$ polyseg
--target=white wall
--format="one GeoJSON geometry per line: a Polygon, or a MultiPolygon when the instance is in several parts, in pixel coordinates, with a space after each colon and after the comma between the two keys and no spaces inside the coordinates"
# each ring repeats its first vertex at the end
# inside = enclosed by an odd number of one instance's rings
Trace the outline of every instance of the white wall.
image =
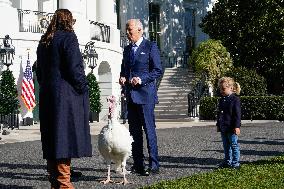
{"type": "Polygon", "coordinates": [[[94,21],[97,20],[96,17],[97,12],[96,9],[96,1],[92,0],[87,0],[86,3],[86,11],[87,19],[90,20],[94,21]]]}
{"type": "MultiPolygon", "coordinates": [[[[30,0],[20,1],[15,0],[10,4],[13,6],[1,6],[1,0],[0,1],[0,18],[10,18],[8,19],[0,19],[0,25],[5,26],[0,28],[0,38],[2,38],[8,33],[13,40],[13,44],[16,49],[14,63],[10,67],[16,80],[21,107],[20,118],[29,117],[33,117],[32,113],[27,111],[20,97],[21,91],[21,84],[23,76],[23,72],[26,66],[27,56],[27,48],[30,48],[30,60],[32,65],[36,58],[36,49],[40,38],[42,34],[40,33],[19,32],[18,13],[16,8],[19,8],[37,11],[39,7],[41,11],[53,13],[57,8],[56,0],[39,0],[39,4],[36,0],[30,0]]],[[[111,70],[110,77],[105,77],[105,74],[101,75],[102,79],[109,80],[109,90],[106,94],[111,94],[120,95],[120,87],[118,83],[120,70],[120,66],[122,59],[122,50],[120,46],[120,34],[116,27],[116,16],[111,20],[115,20],[112,24],[111,33],[111,43],[96,41],[95,47],[99,57],[98,64],[94,71],[100,83],[100,77],[98,74],[98,69],[101,63],[107,62],[111,70]]],[[[76,34],[79,38],[80,48],[83,52],[85,44],[90,40],[90,30],[89,19],[96,21],[96,13],[97,1],[91,0],[61,0],[61,8],[69,8],[74,11],[74,15],[77,20],[74,26],[76,34]]],[[[107,107],[107,103],[105,99],[102,98],[103,107],[107,107]]],[[[7,68],[0,64],[0,73],[7,68]]],[[[85,74],[89,74],[90,70],[86,64],[85,74]]],[[[106,111],[101,113],[100,117],[105,117],[106,111]]],[[[103,18],[101,22],[107,25],[107,18],[105,23],[103,18]]],[[[111,8],[103,10],[114,10],[113,6],[111,8]]]]}
{"type": "Polygon", "coordinates": [[[43,9],[39,10],[43,12],[54,13],[57,8],[57,2],[53,0],[39,0],[40,2],[41,5],[42,3],[42,8],[43,9]]]}

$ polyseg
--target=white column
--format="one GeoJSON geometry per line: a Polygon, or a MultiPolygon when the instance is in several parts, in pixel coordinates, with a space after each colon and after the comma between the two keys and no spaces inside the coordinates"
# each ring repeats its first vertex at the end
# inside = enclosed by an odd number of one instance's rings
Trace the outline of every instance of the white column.
{"type": "Polygon", "coordinates": [[[38,5],[39,3],[38,8],[39,6],[38,10],[42,12],[54,13],[57,8],[57,1],[55,0],[38,0],[38,5]]]}
{"type": "Polygon", "coordinates": [[[71,11],[73,15],[73,16],[77,16],[82,14],[81,9],[81,7],[80,0],[60,0],[59,3],[59,8],[63,9],[67,9],[71,11]]]}
{"type": "MultiPolygon", "coordinates": [[[[59,3],[59,8],[63,9],[67,9],[71,11],[73,16],[76,20],[76,22],[74,26],[74,29],[80,44],[86,44],[90,39],[90,26],[89,22],[82,13],[82,9],[86,9],[86,7],[83,7],[81,6],[83,5],[80,0],[60,0],[59,3]]],[[[86,6],[86,4],[84,5],[86,6]]]]}
{"type": "Polygon", "coordinates": [[[111,26],[116,27],[117,23],[117,16],[116,12],[115,1],[113,0],[97,0],[97,20],[98,22],[111,26]]]}
{"type": "Polygon", "coordinates": [[[11,6],[12,4],[10,0],[0,0],[0,27],[1,25],[0,32],[0,36],[1,38],[8,34],[9,34],[12,39],[18,31],[19,32],[18,16],[17,9],[11,6]]]}
{"type": "Polygon", "coordinates": [[[0,7],[11,7],[12,3],[10,0],[0,0],[0,7]]]}
{"type": "Polygon", "coordinates": [[[94,21],[98,20],[96,18],[96,1],[92,0],[87,0],[86,4],[87,8],[86,6],[87,15],[87,19],[94,21]]]}
{"type": "Polygon", "coordinates": [[[30,0],[28,1],[22,1],[22,5],[21,9],[26,10],[38,11],[38,0],[30,0]]]}

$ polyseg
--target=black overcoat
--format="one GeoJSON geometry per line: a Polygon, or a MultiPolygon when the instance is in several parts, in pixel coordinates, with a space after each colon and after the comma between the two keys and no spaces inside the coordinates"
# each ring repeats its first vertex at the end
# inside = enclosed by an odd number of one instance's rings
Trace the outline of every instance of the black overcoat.
{"type": "Polygon", "coordinates": [[[56,31],[51,44],[47,47],[40,43],[37,49],[37,65],[36,74],[40,85],[39,102],[40,124],[41,137],[43,154],[44,159],[75,158],[92,156],[92,151],[89,122],[89,102],[87,81],[84,71],[82,57],[80,52],[77,38],[74,32],[60,31],[56,31]]]}
{"type": "Polygon", "coordinates": [[[218,104],[217,118],[217,122],[216,124],[220,131],[226,133],[233,133],[235,128],[240,128],[241,124],[241,105],[239,97],[234,94],[230,94],[232,95],[221,97],[218,104]]]}

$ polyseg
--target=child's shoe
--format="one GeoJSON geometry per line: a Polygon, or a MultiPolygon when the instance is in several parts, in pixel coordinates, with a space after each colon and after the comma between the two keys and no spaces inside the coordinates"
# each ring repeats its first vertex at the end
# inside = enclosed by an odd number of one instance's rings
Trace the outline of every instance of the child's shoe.
{"type": "Polygon", "coordinates": [[[232,169],[239,170],[240,169],[240,165],[236,166],[231,166],[232,169]]]}
{"type": "Polygon", "coordinates": [[[232,166],[228,164],[223,162],[224,163],[222,163],[218,165],[218,169],[229,168],[232,166]]]}

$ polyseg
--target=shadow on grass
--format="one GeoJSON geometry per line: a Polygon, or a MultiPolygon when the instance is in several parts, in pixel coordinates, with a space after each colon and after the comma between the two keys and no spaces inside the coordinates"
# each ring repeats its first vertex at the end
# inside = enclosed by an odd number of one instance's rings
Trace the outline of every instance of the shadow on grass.
{"type": "Polygon", "coordinates": [[[260,156],[279,156],[283,155],[283,152],[277,151],[265,151],[249,150],[241,150],[241,155],[245,155],[260,156]]]}
{"type": "MultiPolygon", "coordinates": [[[[243,149],[240,150],[241,156],[243,155],[250,156],[280,156],[284,154],[283,152],[277,151],[265,151],[249,150],[241,150],[243,149]]],[[[202,150],[205,151],[209,151],[221,153],[225,153],[224,152],[223,150],[202,150]]]]}
{"type": "Polygon", "coordinates": [[[260,160],[252,162],[245,162],[242,164],[253,165],[269,165],[280,164],[284,164],[284,153],[281,154],[283,155],[275,158],[274,158],[262,160],[260,160]]]}

